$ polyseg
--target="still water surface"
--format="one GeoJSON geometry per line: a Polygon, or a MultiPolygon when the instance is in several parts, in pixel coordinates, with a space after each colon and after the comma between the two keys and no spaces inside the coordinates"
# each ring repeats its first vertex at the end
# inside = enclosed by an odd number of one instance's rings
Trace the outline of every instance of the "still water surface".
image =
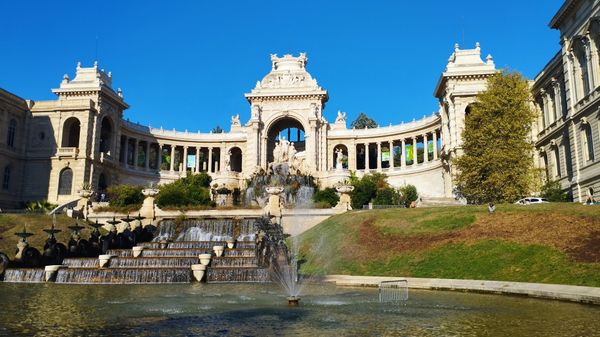
{"type": "Polygon", "coordinates": [[[310,286],[305,291],[299,308],[288,308],[284,297],[275,285],[196,284],[192,285],[95,285],[13,284],[0,283],[0,336],[427,336],[600,336],[600,307],[588,305],[515,297],[435,291],[410,291],[408,301],[402,305],[378,304],[377,289],[343,288],[331,286],[310,286]]]}

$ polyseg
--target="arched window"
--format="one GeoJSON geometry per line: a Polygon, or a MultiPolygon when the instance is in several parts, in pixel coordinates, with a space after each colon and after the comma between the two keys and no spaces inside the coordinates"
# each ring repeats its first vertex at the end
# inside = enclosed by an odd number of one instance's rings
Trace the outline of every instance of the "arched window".
{"type": "Polygon", "coordinates": [[[9,189],[10,177],[11,171],[10,166],[7,165],[4,169],[4,171],[2,183],[2,189],[7,190],[9,189]]]}
{"type": "Polygon", "coordinates": [[[589,123],[585,123],[582,128],[582,132],[581,136],[582,142],[582,146],[584,153],[586,162],[587,161],[593,161],[594,159],[594,151],[592,133],[591,127],[589,123]]]}
{"type": "Polygon", "coordinates": [[[69,168],[65,168],[60,172],[58,188],[58,195],[70,195],[72,192],[73,173],[71,169],[69,168]]]}
{"type": "Polygon", "coordinates": [[[79,148],[80,128],[80,123],[78,119],[74,117],[69,117],[65,122],[63,126],[62,147],[72,147],[79,148]]]}
{"type": "Polygon", "coordinates": [[[561,175],[561,170],[560,157],[559,150],[558,146],[555,146],[553,152],[554,159],[553,174],[554,177],[560,177],[561,175]]]}
{"type": "Polygon", "coordinates": [[[111,154],[112,143],[113,133],[112,123],[109,117],[104,117],[101,124],[100,141],[100,152],[104,153],[111,154]]]}
{"type": "Polygon", "coordinates": [[[237,147],[234,147],[230,149],[231,156],[230,159],[230,170],[234,172],[242,172],[242,153],[241,149],[237,147]]]}
{"type": "Polygon", "coordinates": [[[15,119],[11,119],[8,126],[7,139],[7,145],[10,147],[14,147],[15,136],[16,134],[17,122],[15,119]]]}

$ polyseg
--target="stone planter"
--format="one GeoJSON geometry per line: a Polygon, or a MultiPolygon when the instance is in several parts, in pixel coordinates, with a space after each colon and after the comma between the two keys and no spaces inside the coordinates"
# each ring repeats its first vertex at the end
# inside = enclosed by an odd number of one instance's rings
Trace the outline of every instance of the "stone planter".
{"type": "Polygon", "coordinates": [[[199,282],[201,282],[204,276],[207,266],[203,264],[194,264],[190,266],[195,280],[199,282]]]}
{"type": "Polygon", "coordinates": [[[83,198],[89,199],[93,194],[94,192],[91,190],[79,190],[78,193],[79,196],[83,198]]]}
{"type": "Polygon", "coordinates": [[[99,266],[100,268],[104,268],[108,267],[110,259],[114,256],[109,254],[108,254],[98,255],[99,262],[99,266]]]}
{"type": "Polygon", "coordinates": [[[215,253],[216,257],[221,257],[224,251],[224,246],[220,245],[215,245],[217,246],[213,246],[213,250],[215,253]]]}
{"type": "Polygon", "coordinates": [[[149,189],[144,189],[142,190],[142,194],[146,197],[152,197],[152,198],[156,196],[159,192],[159,190],[154,188],[147,188],[149,189]]]}
{"type": "Polygon", "coordinates": [[[209,265],[210,261],[212,257],[212,254],[199,254],[199,259],[201,264],[206,266],[209,265]]]}
{"type": "Polygon", "coordinates": [[[45,281],[48,282],[54,282],[56,278],[57,271],[61,268],[65,266],[62,265],[48,265],[47,267],[46,265],[44,269],[45,273],[45,281]]]}
{"type": "Polygon", "coordinates": [[[132,247],[132,253],[133,257],[139,257],[141,255],[144,248],[143,246],[136,246],[132,247]]]}
{"type": "Polygon", "coordinates": [[[227,241],[226,239],[227,246],[229,249],[233,249],[235,244],[235,240],[233,239],[228,239],[227,241]]]}

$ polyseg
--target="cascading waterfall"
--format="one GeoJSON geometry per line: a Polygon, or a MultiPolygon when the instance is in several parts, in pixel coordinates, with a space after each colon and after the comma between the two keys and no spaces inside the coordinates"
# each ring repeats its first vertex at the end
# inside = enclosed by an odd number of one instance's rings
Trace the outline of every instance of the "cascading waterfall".
{"type": "MultiPolygon", "coordinates": [[[[185,283],[192,282],[191,266],[199,263],[198,254],[213,253],[213,246],[227,246],[226,240],[235,239],[235,248],[226,248],[221,257],[214,256],[211,263],[207,268],[206,277],[207,282],[269,282],[269,276],[266,269],[259,267],[255,240],[257,219],[187,219],[178,224],[173,220],[164,220],[160,222],[156,236],[151,242],[139,243],[143,248],[138,256],[134,258],[132,249],[110,249],[105,253],[111,257],[104,267],[100,268],[99,258],[64,258],[63,263],[64,267],[57,270],[55,283],[99,283],[103,284],[116,283],[185,283]]],[[[8,282],[45,282],[45,272],[43,268],[37,269],[7,269],[4,278],[8,282]]]]}
{"type": "Polygon", "coordinates": [[[129,284],[144,283],[188,283],[192,281],[191,269],[189,267],[185,268],[161,268],[143,269],[139,268],[131,269],[120,268],[108,269],[70,269],[72,268],[61,269],[57,272],[56,283],[67,283],[84,284],[89,283],[112,284],[125,283],[129,284]]]}
{"type": "Polygon", "coordinates": [[[289,170],[286,163],[282,163],[277,165],[275,172],[269,175],[254,175],[250,180],[244,195],[244,201],[246,206],[265,206],[268,200],[268,194],[265,187],[276,185],[284,187],[283,198],[286,205],[292,207],[308,207],[312,202],[312,198],[314,191],[316,185],[312,176],[289,174],[289,170]]]}
{"type": "Polygon", "coordinates": [[[109,268],[160,268],[183,267],[188,267],[198,262],[198,257],[175,257],[171,256],[169,257],[157,257],[137,258],[119,257],[111,259],[109,263],[109,268]]]}
{"type": "Polygon", "coordinates": [[[98,268],[99,266],[99,260],[96,258],[64,258],[62,264],[68,267],[77,268],[98,268]]]}
{"type": "Polygon", "coordinates": [[[19,269],[8,269],[5,271],[4,278],[4,282],[12,282],[19,283],[24,282],[29,283],[44,282],[45,274],[44,269],[23,268],[19,269]]]}

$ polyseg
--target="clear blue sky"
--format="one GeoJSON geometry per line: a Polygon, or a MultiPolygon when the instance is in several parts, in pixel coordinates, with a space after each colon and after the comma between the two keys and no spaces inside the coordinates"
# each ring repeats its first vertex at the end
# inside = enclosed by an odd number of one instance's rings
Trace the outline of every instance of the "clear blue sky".
{"type": "Polygon", "coordinates": [[[437,110],[437,102],[432,93],[456,41],[464,48],[471,48],[479,40],[484,56],[490,52],[499,68],[510,67],[532,79],[559,49],[559,33],[546,25],[563,2],[558,0],[454,1],[196,1],[3,1],[0,7],[2,40],[0,56],[0,87],[27,99],[42,100],[55,98],[50,89],[58,86],[65,72],[73,77],[77,61],[88,67],[98,58],[101,67],[112,71],[114,88],[121,87],[131,108],[124,115],[132,121],[156,127],[208,131],[217,124],[228,130],[230,115],[239,113],[243,123],[249,118],[249,106],[243,96],[271,69],[269,54],[308,52],[308,70],[322,87],[329,91],[330,98],[324,114],[332,123],[338,110],[347,111],[350,121],[363,110],[382,125],[394,124],[418,118],[437,110]]]}

